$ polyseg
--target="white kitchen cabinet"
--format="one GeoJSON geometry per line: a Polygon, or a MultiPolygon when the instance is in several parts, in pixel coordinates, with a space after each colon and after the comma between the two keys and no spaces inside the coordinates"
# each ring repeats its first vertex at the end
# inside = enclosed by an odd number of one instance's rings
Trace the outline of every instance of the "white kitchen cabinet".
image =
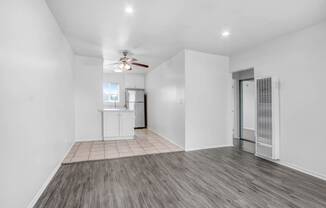
{"type": "Polygon", "coordinates": [[[119,128],[120,122],[120,113],[118,112],[105,111],[104,114],[104,120],[103,125],[104,129],[104,137],[116,137],[120,135],[120,126],[119,128]]]}
{"type": "Polygon", "coordinates": [[[103,119],[103,137],[106,139],[110,139],[114,140],[119,139],[132,139],[134,135],[135,119],[135,115],[134,111],[113,109],[106,109],[102,111],[103,119]]]}
{"type": "Polygon", "coordinates": [[[143,89],[145,88],[144,83],[145,83],[145,79],[143,74],[127,74],[125,77],[125,88],[132,88],[143,89]]]}
{"type": "Polygon", "coordinates": [[[134,135],[135,117],[134,113],[132,112],[120,112],[120,136],[125,137],[132,137],[134,135]]]}

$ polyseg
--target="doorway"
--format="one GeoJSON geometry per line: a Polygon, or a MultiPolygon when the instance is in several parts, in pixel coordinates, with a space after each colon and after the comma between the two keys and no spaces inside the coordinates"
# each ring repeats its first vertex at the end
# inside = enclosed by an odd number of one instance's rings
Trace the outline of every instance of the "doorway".
{"type": "Polygon", "coordinates": [[[234,85],[234,119],[233,140],[234,146],[240,149],[251,153],[255,153],[255,90],[254,69],[250,69],[246,70],[240,71],[233,73],[234,85]]]}
{"type": "Polygon", "coordinates": [[[255,118],[254,120],[255,114],[255,84],[254,79],[247,79],[245,80],[240,80],[239,83],[239,101],[240,99],[239,106],[239,129],[239,139],[243,149],[250,152],[254,152],[255,136],[255,122],[254,124],[255,118]]]}

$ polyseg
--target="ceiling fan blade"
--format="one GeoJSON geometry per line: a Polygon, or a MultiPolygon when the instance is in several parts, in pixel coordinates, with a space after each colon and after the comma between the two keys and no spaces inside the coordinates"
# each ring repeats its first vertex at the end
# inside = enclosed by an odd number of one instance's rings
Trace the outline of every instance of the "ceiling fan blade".
{"type": "Polygon", "coordinates": [[[130,63],[133,65],[140,66],[141,67],[148,68],[149,66],[144,64],[138,63],[130,63]]]}
{"type": "Polygon", "coordinates": [[[120,57],[120,62],[130,62],[128,63],[138,61],[137,59],[129,57],[122,57],[121,59],[120,57]]]}
{"type": "Polygon", "coordinates": [[[106,66],[109,66],[116,65],[120,64],[120,62],[114,62],[110,63],[105,63],[102,65],[106,66]]]}

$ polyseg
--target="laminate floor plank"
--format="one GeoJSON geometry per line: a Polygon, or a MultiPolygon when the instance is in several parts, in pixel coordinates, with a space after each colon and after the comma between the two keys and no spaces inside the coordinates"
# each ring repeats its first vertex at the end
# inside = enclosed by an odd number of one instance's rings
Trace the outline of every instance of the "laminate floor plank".
{"type": "Polygon", "coordinates": [[[252,208],[326,208],[326,182],[283,166],[258,158],[251,154],[231,147],[213,149],[185,152],[166,153],[108,160],[92,161],[62,165],[36,204],[35,208],[60,208],[147,208],[211,208],[215,207],[228,208],[241,208],[245,207],[252,208]]]}

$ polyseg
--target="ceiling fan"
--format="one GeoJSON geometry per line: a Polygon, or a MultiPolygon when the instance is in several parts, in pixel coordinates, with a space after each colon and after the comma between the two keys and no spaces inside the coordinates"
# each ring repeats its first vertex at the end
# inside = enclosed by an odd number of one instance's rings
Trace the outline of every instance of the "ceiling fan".
{"type": "Polygon", "coordinates": [[[137,62],[139,61],[135,58],[134,58],[127,55],[131,53],[130,52],[126,50],[125,50],[121,52],[123,56],[117,62],[109,64],[114,66],[114,71],[117,72],[123,72],[132,70],[132,65],[146,68],[150,67],[148,65],[140,63],[137,62]]]}

